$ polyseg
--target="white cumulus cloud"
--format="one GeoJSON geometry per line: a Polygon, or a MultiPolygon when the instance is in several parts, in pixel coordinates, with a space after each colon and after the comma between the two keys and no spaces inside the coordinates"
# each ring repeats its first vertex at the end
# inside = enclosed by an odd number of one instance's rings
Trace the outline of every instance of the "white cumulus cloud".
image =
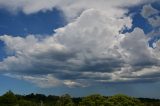
{"type": "Polygon", "coordinates": [[[159,70],[160,62],[159,49],[158,45],[155,49],[148,47],[148,37],[144,34],[143,30],[139,28],[135,28],[133,32],[124,34],[120,33],[124,28],[130,28],[132,25],[132,19],[128,16],[123,15],[128,10],[119,8],[125,6],[134,5],[143,1],[139,0],[131,1],[126,1],[124,5],[124,0],[117,1],[113,0],[109,0],[106,2],[105,0],[95,1],[86,0],[76,1],[69,0],[66,2],[64,2],[62,7],[58,3],[62,1],[55,1],[47,0],[50,2],[56,2],[47,6],[48,4],[44,5],[40,5],[47,2],[48,1],[40,1],[40,3],[34,3],[39,1],[34,1],[32,5],[29,5],[28,2],[31,3],[31,1],[25,1],[25,3],[19,1],[17,0],[14,5],[9,4],[5,1],[1,1],[0,5],[7,6],[10,8],[20,9],[24,12],[29,14],[38,11],[52,9],[53,5],[57,6],[63,10],[65,14],[69,17],[73,17],[77,16],[78,12],[82,12],[79,17],[72,21],[64,27],[56,29],[54,34],[50,36],[46,37],[42,39],[38,38],[33,35],[29,35],[26,37],[14,37],[7,35],[0,36],[0,40],[4,42],[8,53],[8,57],[4,58],[0,63],[0,73],[10,73],[6,75],[8,75],[35,83],[39,86],[42,87],[66,86],[71,87],[84,87],[99,83],[110,82],[146,81],[155,81],[159,78],[160,68],[159,70]],[[31,6],[30,11],[28,9],[31,6]],[[23,5],[21,7],[21,2],[23,5]],[[35,8],[32,10],[33,6],[35,8]]]}

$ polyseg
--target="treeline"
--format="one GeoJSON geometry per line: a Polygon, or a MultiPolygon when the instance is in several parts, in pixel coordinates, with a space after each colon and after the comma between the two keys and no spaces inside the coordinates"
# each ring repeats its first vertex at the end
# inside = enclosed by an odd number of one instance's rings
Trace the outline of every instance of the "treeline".
{"type": "Polygon", "coordinates": [[[92,95],[84,97],[77,98],[73,98],[69,95],[67,94],[60,96],[48,95],[48,96],[41,94],[32,94],[34,93],[27,95],[19,95],[12,93],[14,92],[9,91],[4,94],[5,95],[0,96],[0,106],[160,106],[160,100],[158,99],[140,98],[135,98],[120,94],[108,97],[97,94],[92,95]]]}

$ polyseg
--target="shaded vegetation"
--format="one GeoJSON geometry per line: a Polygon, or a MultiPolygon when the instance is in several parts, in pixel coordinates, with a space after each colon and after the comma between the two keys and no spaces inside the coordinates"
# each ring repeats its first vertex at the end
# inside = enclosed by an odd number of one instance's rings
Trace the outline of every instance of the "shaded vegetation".
{"type": "Polygon", "coordinates": [[[96,94],[84,97],[74,98],[67,94],[60,96],[48,95],[48,96],[41,94],[32,94],[34,93],[27,95],[17,95],[10,91],[9,91],[4,94],[5,95],[0,96],[0,106],[160,106],[160,100],[158,99],[140,98],[135,98],[120,94],[108,97],[100,95],[101,94],[96,94]]]}

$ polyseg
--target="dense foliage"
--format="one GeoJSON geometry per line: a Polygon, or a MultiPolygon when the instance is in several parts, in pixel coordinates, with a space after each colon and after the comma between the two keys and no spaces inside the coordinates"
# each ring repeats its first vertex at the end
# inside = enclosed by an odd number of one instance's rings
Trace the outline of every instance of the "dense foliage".
{"type": "Polygon", "coordinates": [[[135,98],[120,94],[108,97],[107,97],[97,94],[92,95],[84,97],[78,98],[73,98],[69,95],[67,94],[60,96],[56,96],[50,95],[46,96],[41,94],[32,94],[34,93],[27,95],[15,95],[13,92],[9,91],[4,94],[5,95],[0,96],[0,106],[160,106],[160,100],[158,99],[140,98],[137,99],[135,98]]]}

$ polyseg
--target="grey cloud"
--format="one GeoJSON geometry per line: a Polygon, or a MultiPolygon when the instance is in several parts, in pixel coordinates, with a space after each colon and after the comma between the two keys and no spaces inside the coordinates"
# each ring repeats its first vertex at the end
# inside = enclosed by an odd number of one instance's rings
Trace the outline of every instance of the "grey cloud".
{"type": "Polygon", "coordinates": [[[160,25],[160,14],[159,10],[158,10],[153,7],[151,6],[153,5],[147,4],[149,5],[144,5],[141,12],[141,15],[148,20],[148,21],[152,26],[152,27],[156,28],[154,27],[159,27],[160,25]]]}
{"type": "Polygon", "coordinates": [[[156,64],[158,60],[153,56],[150,49],[148,45],[148,40],[146,39],[148,39],[145,35],[143,31],[140,29],[137,28],[131,33],[126,34],[126,36],[122,42],[121,43],[122,48],[123,46],[124,52],[127,56],[126,57],[127,62],[133,66],[142,66],[142,67],[156,64]],[[127,55],[128,54],[130,55],[127,55]]]}
{"type": "Polygon", "coordinates": [[[142,9],[141,14],[144,18],[149,18],[149,17],[158,13],[159,13],[159,11],[155,9],[150,5],[152,4],[147,4],[149,5],[144,5],[142,9]]]}
{"type": "Polygon", "coordinates": [[[148,19],[148,20],[151,25],[156,28],[156,27],[160,27],[160,15],[158,15],[156,16],[148,19]]]}
{"type": "Polygon", "coordinates": [[[21,11],[25,13],[26,14],[31,14],[36,13],[40,11],[44,12],[46,11],[50,11],[56,8],[60,9],[64,13],[67,18],[75,18],[80,15],[78,14],[80,13],[84,10],[86,10],[92,8],[104,10],[108,10],[112,11],[109,13],[109,12],[107,13],[113,16],[114,15],[121,14],[121,16],[124,12],[120,8],[118,9],[113,9],[113,7],[117,7],[130,6],[145,3],[149,3],[154,2],[159,0],[136,0],[132,1],[120,0],[106,0],[108,1],[103,0],[99,0],[99,2],[98,2],[95,0],[89,1],[91,0],[79,0],[75,2],[75,0],[66,0],[68,1],[60,0],[0,0],[0,8],[3,8],[12,12],[13,13],[17,13],[15,12],[21,11]],[[88,5],[89,4],[91,5],[88,5]]]}

